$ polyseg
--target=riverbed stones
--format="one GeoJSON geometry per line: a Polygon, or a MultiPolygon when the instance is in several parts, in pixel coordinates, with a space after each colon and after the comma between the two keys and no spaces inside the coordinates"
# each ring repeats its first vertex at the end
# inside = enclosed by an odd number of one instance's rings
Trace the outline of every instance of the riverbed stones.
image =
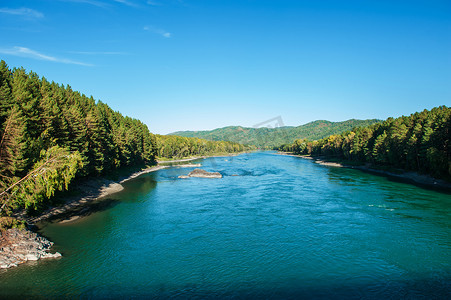
{"type": "Polygon", "coordinates": [[[192,171],[187,175],[182,175],[177,178],[188,178],[192,177],[205,178],[222,178],[222,174],[221,174],[218,172],[210,172],[200,169],[195,169],[192,171]]]}
{"type": "Polygon", "coordinates": [[[28,230],[11,229],[1,232],[0,247],[0,268],[8,268],[16,266],[27,261],[36,261],[40,259],[61,257],[61,254],[57,252],[53,253],[48,252],[53,244],[53,243],[35,233],[28,230]]]}

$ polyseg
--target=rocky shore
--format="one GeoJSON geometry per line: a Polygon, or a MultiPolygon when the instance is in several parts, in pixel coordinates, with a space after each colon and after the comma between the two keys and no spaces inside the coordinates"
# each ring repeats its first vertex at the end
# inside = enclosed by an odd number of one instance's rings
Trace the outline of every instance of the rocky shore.
{"type": "MultiPolygon", "coordinates": [[[[62,222],[69,222],[77,219],[89,210],[88,205],[100,199],[123,190],[122,184],[127,181],[137,177],[143,174],[166,168],[169,166],[155,166],[132,174],[117,181],[113,181],[100,178],[92,179],[79,183],[76,188],[81,192],[76,196],[68,197],[63,205],[51,208],[36,217],[26,218],[26,222],[30,225],[34,225],[45,220],[63,217],[62,222]]],[[[53,243],[33,232],[27,229],[18,230],[20,229],[13,228],[8,230],[0,231],[0,269],[10,268],[29,261],[35,261],[40,259],[61,257],[60,253],[48,253],[53,243]]]]}
{"type": "MultiPolygon", "coordinates": [[[[94,178],[78,183],[75,189],[80,192],[75,196],[67,197],[64,204],[56,207],[52,207],[38,216],[25,218],[26,223],[33,226],[43,221],[55,218],[61,222],[70,222],[78,219],[84,215],[88,214],[93,204],[110,195],[119,192],[123,190],[123,183],[144,174],[171,167],[187,168],[194,167],[200,167],[202,164],[191,164],[169,165],[172,163],[186,162],[207,157],[197,157],[193,158],[161,162],[169,164],[167,165],[156,165],[124,177],[116,181],[113,181],[102,178],[94,178]]],[[[28,261],[33,261],[45,258],[54,258],[61,257],[61,254],[57,252],[52,254],[49,251],[53,243],[33,232],[27,229],[20,230],[15,228],[2,231],[0,229],[0,269],[13,267],[28,261]]],[[[197,169],[186,177],[222,178],[222,174],[215,172],[207,172],[203,170],[197,169]]],[[[238,154],[228,155],[233,156],[238,154]]]]}
{"type": "Polygon", "coordinates": [[[61,253],[50,253],[49,251],[53,243],[35,233],[28,230],[21,230],[15,228],[2,231],[0,231],[0,269],[4,269],[16,266],[27,261],[35,261],[40,259],[61,257],[61,253]]]}

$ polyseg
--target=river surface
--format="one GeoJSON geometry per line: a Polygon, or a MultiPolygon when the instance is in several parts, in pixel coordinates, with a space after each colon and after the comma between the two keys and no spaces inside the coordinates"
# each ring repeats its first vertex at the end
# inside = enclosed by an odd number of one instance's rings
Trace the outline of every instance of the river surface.
{"type": "Polygon", "coordinates": [[[67,224],[53,223],[42,228],[41,233],[56,243],[52,250],[62,252],[63,258],[23,264],[15,268],[0,271],[0,297],[21,296],[83,298],[256,298],[283,299],[312,298],[361,299],[406,298],[443,299],[451,297],[451,196],[351,169],[322,166],[309,160],[266,152],[259,152],[235,157],[210,158],[198,161],[206,171],[219,171],[225,176],[221,179],[204,179],[200,178],[178,179],[178,175],[185,175],[194,168],[171,168],[144,175],[125,184],[125,190],[111,196],[104,207],[81,219],[67,224]]]}

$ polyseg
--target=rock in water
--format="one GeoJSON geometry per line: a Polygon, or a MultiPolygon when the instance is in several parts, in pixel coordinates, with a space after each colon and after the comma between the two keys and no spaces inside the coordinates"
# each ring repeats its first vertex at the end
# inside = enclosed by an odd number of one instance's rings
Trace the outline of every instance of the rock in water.
{"type": "Polygon", "coordinates": [[[179,178],[180,178],[199,177],[200,178],[222,178],[222,174],[221,174],[218,172],[210,172],[200,169],[194,169],[194,170],[190,172],[187,176],[185,175],[179,176],[179,178]]]}
{"type": "Polygon", "coordinates": [[[0,233],[1,237],[0,242],[0,268],[8,268],[16,266],[27,261],[35,261],[44,258],[54,258],[61,257],[61,254],[57,252],[53,254],[48,252],[53,243],[35,233],[28,230],[10,229],[0,233]]]}

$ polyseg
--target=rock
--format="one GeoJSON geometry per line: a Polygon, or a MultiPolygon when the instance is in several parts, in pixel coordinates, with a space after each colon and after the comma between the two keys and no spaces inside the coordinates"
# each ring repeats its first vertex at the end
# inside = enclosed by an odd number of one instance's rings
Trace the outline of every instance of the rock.
{"type": "Polygon", "coordinates": [[[28,261],[35,261],[39,260],[40,257],[38,253],[36,252],[32,253],[30,253],[25,255],[25,259],[28,261]]]}
{"type": "Polygon", "coordinates": [[[53,243],[35,233],[28,230],[9,229],[9,230],[3,232],[0,248],[0,269],[13,267],[18,265],[27,261],[35,261],[44,258],[54,258],[61,257],[61,253],[50,253],[48,252],[53,243]]]}
{"type": "Polygon", "coordinates": [[[205,178],[222,178],[222,174],[221,174],[218,172],[210,172],[200,169],[194,169],[194,170],[190,172],[187,176],[185,175],[179,176],[179,178],[188,178],[192,177],[205,178]]]}
{"type": "Polygon", "coordinates": [[[57,258],[62,256],[61,253],[57,252],[53,253],[54,254],[46,252],[44,256],[41,257],[42,259],[47,258],[57,258]]]}

